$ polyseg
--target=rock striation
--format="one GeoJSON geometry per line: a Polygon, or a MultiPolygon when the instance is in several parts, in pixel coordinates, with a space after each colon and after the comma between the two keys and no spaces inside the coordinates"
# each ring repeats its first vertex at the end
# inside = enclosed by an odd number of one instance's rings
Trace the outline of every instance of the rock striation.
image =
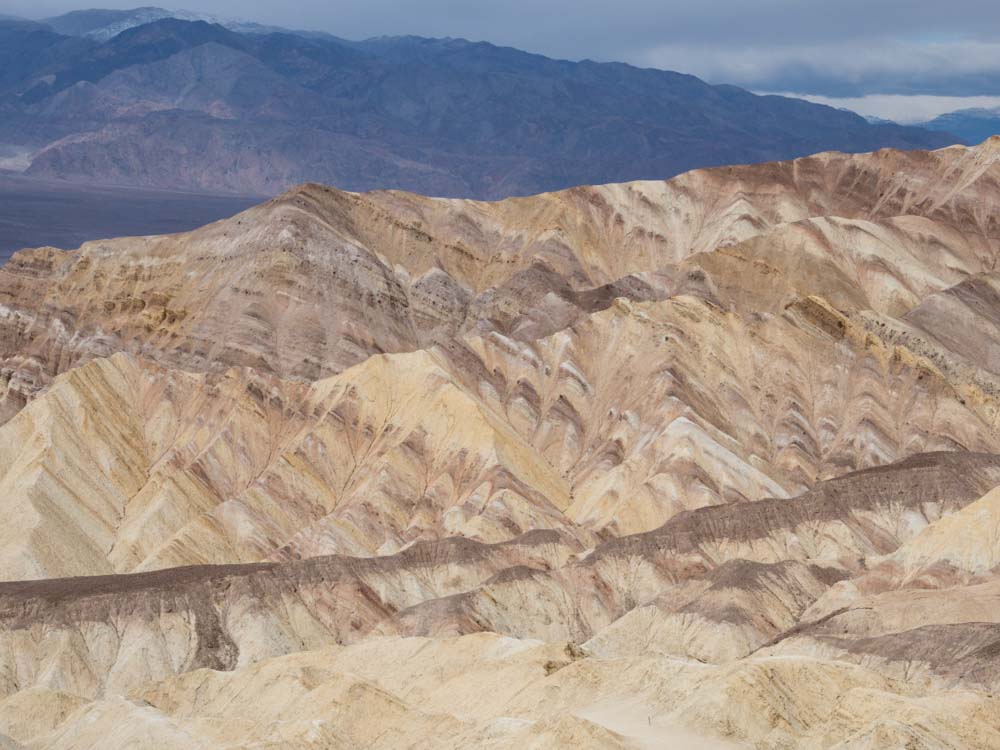
{"type": "Polygon", "coordinates": [[[0,510],[0,748],[357,748],[437,747],[1000,748],[1000,462],[998,396],[1000,138],[971,148],[809,157],[792,162],[692,172],[670,180],[581,188],[491,203],[384,192],[354,195],[310,183],[229,219],[186,234],[92,242],[75,251],[25,250],[0,269],[0,510]]]}

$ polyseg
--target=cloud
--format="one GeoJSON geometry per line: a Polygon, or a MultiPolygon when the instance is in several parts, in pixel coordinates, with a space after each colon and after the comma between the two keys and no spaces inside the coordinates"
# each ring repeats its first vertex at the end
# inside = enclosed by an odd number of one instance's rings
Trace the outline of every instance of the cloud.
{"type": "Polygon", "coordinates": [[[865,116],[871,116],[906,124],[925,122],[945,113],[963,109],[982,108],[991,109],[1000,107],[1000,96],[982,96],[960,97],[925,95],[873,95],[841,98],[811,95],[801,95],[789,92],[760,91],[756,93],[795,97],[841,109],[847,109],[865,116]]]}
{"type": "Polygon", "coordinates": [[[889,38],[808,45],[741,46],[663,45],[649,49],[637,56],[637,62],[653,67],[685,70],[713,82],[726,82],[754,89],[843,97],[860,97],[871,94],[971,96],[1000,95],[1000,42],[965,39],[945,41],[898,40],[889,38]]]}

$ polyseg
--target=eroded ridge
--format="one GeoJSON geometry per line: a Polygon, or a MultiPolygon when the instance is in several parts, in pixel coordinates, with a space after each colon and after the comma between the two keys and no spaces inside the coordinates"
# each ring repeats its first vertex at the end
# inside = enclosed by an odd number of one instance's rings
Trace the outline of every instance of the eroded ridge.
{"type": "Polygon", "coordinates": [[[1000,469],[997,258],[1000,138],[975,146],[927,152],[819,155],[791,162],[690,172],[668,181],[587,187],[494,203],[426,198],[399,192],[355,194],[307,184],[235,217],[188,234],[91,242],[76,251],[26,250],[0,270],[0,511],[0,747],[61,748],[647,747],[1000,748],[1000,469]]]}

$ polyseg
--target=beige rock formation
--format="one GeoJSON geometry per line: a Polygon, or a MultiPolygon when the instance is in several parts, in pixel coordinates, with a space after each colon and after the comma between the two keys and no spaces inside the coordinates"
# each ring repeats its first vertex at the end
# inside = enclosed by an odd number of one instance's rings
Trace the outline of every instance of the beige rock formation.
{"type": "MultiPolygon", "coordinates": [[[[565,647],[490,635],[448,639],[376,639],[344,648],[331,647],[279,657],[229,672],[199,670],[151,684],[127,697],[115,696],[80,705],[50,730],[48,718],[18,723],[17,736],[39,748],[128,747],[192,748],[323,747],[559,748],[569,745],[596,748],[679,747],[683,748],[794,747],[919,747],[992,748],[1000,740],[995,721],[997,700],[982,694],[916,687],[861,667],[803,657],[755,657],[722,667],[660,658],[606,659],[567,656],[565,647]]],[[[35,706],[61,706],[66,701],[59,693],[34,693],[35,706]]]]}
{"type": "Polygon", "coordinates": [[[629,748],[1000,748],[1000,289],[1000,138],[974,147],[910,153],[823,154],[786,163],[698,171],[668,181],[589,187],[489,204],[386,192],[358,195],[309,184],[225,221],[182,235],[97,241],[69,253],[46,248],[20,252],[0,272],[0,748],[629,748]]]}

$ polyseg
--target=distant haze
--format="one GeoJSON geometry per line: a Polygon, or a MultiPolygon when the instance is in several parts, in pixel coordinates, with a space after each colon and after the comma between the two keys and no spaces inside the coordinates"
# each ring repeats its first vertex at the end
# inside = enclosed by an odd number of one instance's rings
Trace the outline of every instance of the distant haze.
{"type": "MultiPolygon", "coordinates": [[[[695,4],[685,0],[620,0],[614,4],[590,0],[513,0],[503,3],[472,3],[459,0],[373,0],[342,2],[323,0],[244,1],[238,0],[185,0],[189,10],[296,28],[322,30],[347,38],[408,34],[437,37],[452,36],[483,40],[568,59],[616,60],[692,73],[714,83],[727,82],[758,90],[855,100],[872,95],[896,95],[896,100],[869,99],[866,114],[917,121],[928,109],[927,97],[1000,96],[1000,3],[981,0],[954,0],[945,4],[928,0],[758,0],[709,0],[695,4]]],[[[126,0],[1,0],[0,12],[39,18],[87,7],[135,7],[126,0]]]]}
{"type": "Polygon", "coordinates": [[[978,96],[962,97],[923,95],[873,94],[861,97],[836,98],[816,95],[806,95],[784,92],[758,92],[800,97],[813,102],[841,108],[845,108],[867,117],[877,117],[891,120],[904,124],[914,124],[926,122],[946,113],[958,110],[979,109],[991,109],[1000,107],[1000,96],[978,96]]]}

